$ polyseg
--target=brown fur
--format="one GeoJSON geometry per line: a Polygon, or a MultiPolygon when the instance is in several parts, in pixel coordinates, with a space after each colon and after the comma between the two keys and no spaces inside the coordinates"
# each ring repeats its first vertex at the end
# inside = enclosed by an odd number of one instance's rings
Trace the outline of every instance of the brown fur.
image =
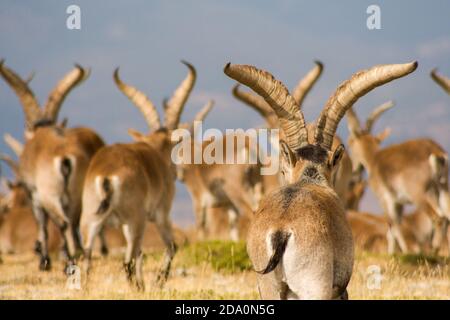
{"type": "MultiPolygon", "coordinates": [[[[361,134],[352,134],[349,140],[349,145],[352,152],[352,158],[355,164],[361,163],[368,172],[370,185],[392,222],[393,229],[392,234],[395,240],[390,240],[389,252],[393,252],[395,243],[398,242],[403,251],[407,251],[407,245],[402,237],[400,229],[403,205],[409,203],[413,204],[418,208],[425,206],[429,206],[437,212],[441,211],[443,216],[450,217],[450,212],[446,212],[439,202],[439,197],[446,197],[449,204],[450,200],[448,193],[448,180],[434,183],[439,186],[438,192],[430,192],[429,187],[431,182],[435,180],[433,169],[430,163],[430,155],[438,157],[447,158],[445,151],[436,143],[429,139],[415,139],[381,149],[379,145],[382,139],[367,133],[361,134]]],[[[447,176],[444,171],[443,176],[447,176]]]]}
{"type": "MultiPolygon", "coordinates": [[[[228,221],[225,225],[229,227],[229,235],[233,240],[237,240],[236,235],[243,237],[239,231],[242,219],[248,220],[252,214],[253,209],[257,206],[259,199],[257,193],[257,187],[262,188],[262,178],[259,164],[180,164],[177,169],[179,179],[186,185],[193,201],[194,210],[196,218],[197,229],[199,232],[199,238],[206,238],[207,234],[212,237],[211,228],[208,232],[208,224],[218,224],[213,219],[218,218],[222,220],[223,215],[228,216],[228,221]],[[208,215],[208,210],[215,207],[221,207],[222,215],[208,215]]],[[[222,143],[223,147],[223,154],[225,155],[227,139],[231,136],[225,136],[222,143]]],[[[202,150],[213,142],[211,141],[206,141],[202,143],[202,150]]],[[[235,150],[235,155],[238,152],[237,147],[236,137],[233,137],[235,150]]],[[[248,138],[244,147],[245,152],[249,152],[248,138]]],[[[194,142],[191,149],[194,153],[194,142]]]]}

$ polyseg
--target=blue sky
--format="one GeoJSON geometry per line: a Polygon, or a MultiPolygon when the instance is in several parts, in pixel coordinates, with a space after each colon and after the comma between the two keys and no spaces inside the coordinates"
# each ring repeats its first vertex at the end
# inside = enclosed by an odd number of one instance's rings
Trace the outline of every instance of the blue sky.
{"type": "MultiPolygon", "coordinates": [[[[443,1],[315,1],[56,1],[4,1],[0,2],[0,57],[5,58],[7,64],[24,76],[36,71],[31,87],[41,103],[45,102],[48,93],[60,78],[77,62],[92,69],[91,77],[71,93],[63,106],[61,117],[68,116],[71,125],[84,125],[94,127],[108,143],[131,140],[125,131],[131,127],[145,131],[146,125],[141,115],[114,86],[112,76],[113,68],[120,66],[123,79],[143,90],[159,107],[163,98],[169,96],[186,74],[186,69],[179,61],[184,59],[194,64],[198,72],[197,84],[183,114],[183,119],[189,119],[210,98],[216,99],[216,107],[205,122],[205,127],[226,128],[247,128],[260,125],[262,121],[259,116],[233,99],[229,91],[234,83],[222,73],[225,62],[252,64],[270,71],[290,88],[311,68],[315,59],[320,59],[325,65],[322,77],[304,103],[303,109],[308,120],[313,121],[336,86],[358,70],[382,63],[397,63],[419,60],[419,68],[414,74],[378,89],[361,99],[355,106],[357,113],[362,117],[367,115],[372,107],[390,99],[396,100],[397,106],[376,124],[377,131],[389,125],[393,130],[392,136],[384,143],[389,144],[417,137],[431,137],[450,151],[450,97],[429,79],[429,71],[436,66],[445,74],[450,75],[450,1],[443,1]],[[82,30],[66,29],[66,7],[72,4],[81,6],[82,30]],[[369,31],[366,26],[366,8],[372,4],[380,5],[382,30],[369,31]]],[[[0,134],[8,132],[18,137],[22,137],[23,117],[17,98],[3,80],[0,84],[0,134]]],[[[194,221],[189,197],[183,186],[179,185],[173,215],[176,221],[185,224],[194,221]]],[[[376,201],[369,194],[361,208],[372,211],[379,211],[376,201]]],[[[347,132],[344,120],[338,132],[346,140],[347,132]]],[[[2,140],[0,152],[9,152],[2,140]]]]}

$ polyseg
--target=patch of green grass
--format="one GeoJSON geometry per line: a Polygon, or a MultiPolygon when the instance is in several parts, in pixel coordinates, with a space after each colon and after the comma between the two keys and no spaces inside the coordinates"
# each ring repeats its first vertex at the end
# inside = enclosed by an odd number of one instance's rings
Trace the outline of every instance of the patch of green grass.
{"type": "Polygon", "coordinates": [[[434,255],[416,254],[402,254],[400,255],[395,255],[395,260],[396,258],[399,262],[403,264],[418,265],[428,264],[429,265],[444,265],[450,262],[449,258],[442,257],[434,255]]]}
{"type": "Polygon", "coordinates": [[[232,273],[247,270],[251,270],[252,266],[246,251],[246,246],[244,241],[238,242],[214,240],[215,241],[209,241],[194,243],[186,246],[178,253],[181,260],[180,261],[187,266],[197,266],[207,262],[216,271],[223,271],[232,273]]]}

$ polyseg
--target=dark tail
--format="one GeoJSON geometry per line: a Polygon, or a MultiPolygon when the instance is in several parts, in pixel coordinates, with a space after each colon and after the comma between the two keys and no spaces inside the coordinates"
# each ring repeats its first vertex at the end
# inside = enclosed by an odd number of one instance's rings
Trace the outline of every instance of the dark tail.
{"type": "Polygon", "coordinates": [[[265,269],[255,272],[262,274],[266,274],[272,272],[276,268],[280,261],[286,249],[287,244],[291,234],[286,232],[281,231],[277,231],[272,234],[271,241],[273,253],[265,269]]]}
{"type": "Polygon", "coordinates": [[[110,179],[107,177],[103,179],[102,187],[105,196],[101,202],[97,211],[97,214],[103,214],[108,211],[110,207],[113,191],[112,185],[110,179]]]}
{"type": "Polygon", "coordinates": [[[72,173],[72,165],[70,159],[66,157],[64,157],[61,162],[60,170],[61,174],[63,177],[64,181],[64,185],[67,187],[71,173],[72,173]]]}
{"type": "Polygon", "coordinates": [[[62,207],[65,212],[68,210],[69,205],[70,201],[69,182],[70,177],[73,171],[73,166],[71,160],[67,157],[63,157],[60,164],[60,172],[63,178],[64,184],[64,188],[60,201],[62,207]]]}

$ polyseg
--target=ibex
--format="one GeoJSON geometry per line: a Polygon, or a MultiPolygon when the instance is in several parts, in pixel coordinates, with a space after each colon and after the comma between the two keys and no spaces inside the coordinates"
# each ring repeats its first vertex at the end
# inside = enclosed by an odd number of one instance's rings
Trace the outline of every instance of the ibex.
{"type": "MultiPolygon", "coordinates": [[[[249,92],[240,91],[238,83],[233,89],[233,95],[239,100],[256,110],[265,120],[268,127],[272,129],[279,128],[279,122],[277,116],[265,100],[260,97],[249,92]]],[[[340,198],[347,207],[346,202],[348,198],[348,193],[350,182],[352,175],[352,163],[346,151],[344,151],[342,158],[333,176],[333,184],[336,191],[340,198]]],[[[302,79],[298,83],[294,89],[292,96],[298,105],[302,105],[305,98],[319,78],[323,70],[323,64],[317,60],[315,67],[302,79]]],[[[276,175],[263,177],[266,183],[265,190],[269,191],[279,186],[279,177],[276,175]]],[[[309,137],[314,137],[315,125],[312,123],[307,126],[309,137]]],[[[335,135],[333,142],[333,150],[342,144],[340,138],[335,135]]]]}
{"type": "MultiPolygon", "coordinates": [[[[230,164],[222,163],[205,163],[201,157],[202,163],[180,163],[177,167],[177,178],[186,185],[192,198],[196,220],[197,228],[200,238],[205,237],[209,230],[208,226],[215,223],[207,220],[213,218],[209,211],[213,210],[217,213],[216,209],[221,208],[223,213],[227,215],[230,239],[236,241],[240,238],[239,227],[244,221],[249,219],[259,200],[262,187],[262,182],[259,163],[230,164]]],[[[243,133],[241,137],[237,134],[212,139],[208,141],[196,142],[191,137],[191,159],[195,158],[195,153],[199,153],[202,158],[202,151],[214,145],[219,151],[222,147],[222,153],[225,158],[230,140],[232,140],[234,156],[238,153],[246,153],[245,159],[249,159],[249,155],[252,151],[250,143],[243,133]],[[238,146],[238,139],[244,141],[243,146],[238,146]]],[[[196,115],[196,121],[202,121],[207,114],[209,104],[196,115]]]]}
{"type": "MultiPolygon", "coordinates": [[[[354,160],[353,164],[354,164],[352,176],[347,194],[347,210],[358,211],[359,205],[361,200],[364,195],[367,185],[367,181],[363,178],[364,172],[364,168],[361,164],[354,160]]],[[[366,132],[371,133],[375,123],[379,118],[382,114],[394,106],[394,101],[388,101],[375,108],[367,118],[366,121],[365,126],[362,130],[366,132]]],[[[378,136],[380,143],[388,137],[390,130],[386,129],[383,134],[378,136]]],[[[354,121],[357,119],[355,117],[349,116],[347,121],[354,121]]],[[[351,109],[348,113],[352,113],[351,109]]]]}
{"type": "Polygon", "coordinates": [[[404,204],[414,204],[417,209],[428,204],[441,217],[448,219],[450,215],[450,198],[448,188],[448,157],[444,149],[431,139],[415,139],[383,148],[379,146],[390,130],[386,130],[378,135],[374,135],[370,132],[371,126],[363,128],[354,112],[350,110],[347,114],[350,134],[348,141],[354,168],[362,166],[367,170],[369,184],[379,201],[384,211],[388,215],[390,222],[390,230],[388,234],[388,252],[393,254],[397,242],[402,252],[408,252],[408,247],[400,228],[402,219],[403,208],[404,204]]]}
{"type": "Polygon", "coordinates": [[[247,250],[255,269],[259,273],[258,284],[261,297],[265,299],[284,299],[288,298],[311,299],[348,299],[346,288],[352,274],[353,262],[353,243],[351,231],[345,216],[344,208],[331,184],[331,178],[338,165],[344,149],[341,145],[333,151],[332,146],[335,133],[339,122],[350,107],[361,97],[376,87],[413,72],[417,66],[417,62],[405,64],[377,66],[357,73],[350,79],[341,84],[327,102],[317,121],[313,143],[308,139],[309,133],[301,108],[282,83],[273,78],[271,74],[251,66],[226,64],[224,71],[228,76],[249,87],[265,99],[277,115],[286,140],[280,140],[281,158],[280,166],[283,179],[283,186],[266,196],[252,219],[247,244],[247,250]]]}
{"type": "Polygon", "coordinates": [[[147,136],[134,130],[128,131],[137,142],[126,144],[116,144],[102,148],[94,157],[90,164],[85,181],[83,195],[83,209],[80,227],[84,247],[85,269],[89,271],[93,243],[95,237],[107,218],[112,215],[116,216],[122,225],[127,244],[125,256],[124,267],[129,281],[135,284],[138,290],[144,290],[144,284],[142,272],[142,257],[141,246],[147,221],[154,221],[166,246],[166,253],[163,267],[157,278],[161,284],[167,279],[176,249],[169,215],[175,191],[175,180],[176,176],[175,167],[171,160],[171,153],[173,145],[171,138],[172,131],[177,129],[182,111],[195,82],[196,74],[194,67],[187,62],[183,62],[189,69],[188,75],[179,87],[165,109],[165,124],[161,124],[157,110],[151,101],[139,90],[123,82],[119,77],[119,69],[115,70],[114,77],[115,84],[124,95],[129,98],[142,113],[151,131],[147,136]]]}
{"type": "Polygon", "coordinates": [[[91,157],[103,144],[102,139],[94,132],[87,128],[77,128],[67,129],[63,126],[56,124],[59,111],[66,96],[73,88],[85,80],[90,73],[78,65],[61,80],[52,91],[44,108],[40,108],[38,103],[27,83],[11,70],[5,66],[3,59],[0,63],[0,74],[17,95],[22,105],[25,116],[25,132],[26,142],[20,157],[20,178],[30,193],[32,200],[33,211],[37,219],[39,228],[37,245],[40,253],[40,262],[39,266],[41,270],[49,270],[51,265],[48,253],[47,234],[47,223],[48,217],[59,227],[65,241],[69,264],[73,263],[77,247],[80,247],[77,231],[81,209],[81,194],[86,170],[91,157]]]}
{"type": "MultiPolygon", "coordinates": [[[[19,167],[18,163],[8,156],[0,154],[0,159],[10,166],[15,176],[15,181],[5,180],[8,193],[3,197],[1,205],[3,214],[3,223],[0,223],[0,250],[9,253],[15,253],[28,251],[34,249],[35,242],[37,237],[37,225],[33,214],[30,197],[26,188],[20,180],[18,176],[18,171],[19,167]]],[[[49,227],[49,251],[57,251],[60,249],[61,239],[58,229],[52,222],[49,227]]]]}

